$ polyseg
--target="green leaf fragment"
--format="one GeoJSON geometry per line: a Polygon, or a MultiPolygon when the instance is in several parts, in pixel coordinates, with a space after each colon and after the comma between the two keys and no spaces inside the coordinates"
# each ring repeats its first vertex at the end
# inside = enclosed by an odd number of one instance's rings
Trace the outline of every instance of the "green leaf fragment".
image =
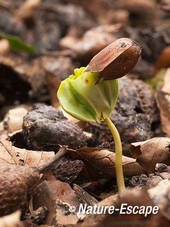
{"type": "Polygon", "coordinates": [[[1,33],[0,32],[0,37],[9,41],[10,47],[13,51],[22,51],[32,54],[36,53],[35,52],[35,48],[33,46],[27,45],[21,40],[17,37],[15,36],[11,36],[1,33]]]}

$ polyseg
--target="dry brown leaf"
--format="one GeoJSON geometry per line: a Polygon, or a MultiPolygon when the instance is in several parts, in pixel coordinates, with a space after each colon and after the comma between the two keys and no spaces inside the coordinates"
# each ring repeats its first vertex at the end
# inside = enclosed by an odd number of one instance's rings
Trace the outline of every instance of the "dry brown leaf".
{"type": "Polygon", "coordinates": [[[41,165],[47,162],[50,158],[54,157],[54,152],[35,151],[24,149],[19,148],[12,145],[12,141],[11,143],[6,136],[1,136],[0,139],[0,163],[14,164],[25,165],[34,166],[36,167],[41,165]]]}
{"type": "MultiPolygon", "coordinates": [[[[115,173],[115,153],[105,149],[93,148],[82,148],[78,150],[73,152],[72,151],[73,155],[75,155],[85,163],[88,172],[90,177],[93,178],[111,178],[116,176],[115,173]]],[[[124,175],[127,176],[140,175],[138,174],[144,173],[144,171],[142,167],[137,163],[135,159],[124,156],[122,158],[124,175]]]]}
{"type": "Polygon", "coordinates": [[[167,69],[166,73],[165,73],[163,86],[158,86],[157,88],[156,95],[156,99],[158,106],[159,110],[160,108],[160,113],[162,126],[162,130],[170,137],[170,68],[168,69],[167,69]]]}
{"type": "Polygon", "coordinates": [[[156,164],[159,163],[161,163],[170,164],[170,138],[166,137],[157,137],[141,142],[131,143],[131,153],[134,158],[136,158],[136,161],[149,173],[154,172],[156,164]]]}

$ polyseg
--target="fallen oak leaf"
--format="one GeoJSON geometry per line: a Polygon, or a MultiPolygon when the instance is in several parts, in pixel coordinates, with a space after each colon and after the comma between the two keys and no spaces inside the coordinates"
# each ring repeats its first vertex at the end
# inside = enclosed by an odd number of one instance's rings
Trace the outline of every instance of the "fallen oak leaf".
{"type": "MultiPolygon", "coordinates": [[[[68,149],[70,150],[70,154],[77,157],[84,162],[88,173],[89,173],[89,176],[95,179],[96,178],[111,178],[116,176],[115,173],[115,153],[112,152],[106,149],[94,148],[85,147],[78,150],[74,150],[68,149]]],[[[128,177],[129,176],[137,175],[145,172],[143,168],[137,163],[135,159],[129,157],[123,156],[122,159],[123,169],[124,175],[128,177]]]]}
{"type": "Polygon", "coordinates": [[[161,163],[170,164],[170,138],[166,137],[156,137],[142,142],[140,142],[132,143],[131,146],[130,150],[132,157],[136,158],[136,161],[149,173],[151,173],[155,171],[155,167],[157,163],[161,163]]]}

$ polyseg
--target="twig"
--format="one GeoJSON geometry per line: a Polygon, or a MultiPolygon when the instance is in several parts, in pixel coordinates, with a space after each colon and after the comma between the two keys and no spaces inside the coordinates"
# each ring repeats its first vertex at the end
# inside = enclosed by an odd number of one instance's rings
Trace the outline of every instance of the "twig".
{"type": "Polygon", "coordinates": [[[65,148],[67,147],[62,146],[59,150],[55,156],[46,163],[39,167],[38,168],[39,173],[43,173],[47,170],[57,161],[67,153],[69,151],[65,148]]]}

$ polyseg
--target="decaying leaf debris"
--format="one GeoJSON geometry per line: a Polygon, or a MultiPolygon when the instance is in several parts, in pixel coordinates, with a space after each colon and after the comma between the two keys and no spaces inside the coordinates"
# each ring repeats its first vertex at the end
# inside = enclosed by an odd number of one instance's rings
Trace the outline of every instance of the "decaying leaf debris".
{"type": "Polygon", "coordinates": [[[169,226],[170,218],[170,117],[170,14],[170,5],[168,0],[117,0],[89,0],[83,1],[71,0],[57,1],[25,0],[0,0],[0,7],[0,227],[56,227],[60,226],[83,227],[101,227],[105,226],[112,227],[138,226],[151,227],[169,226]],[[61,111],[57,97],[57,91],[62,81],[75,72],[73,69],[88,65],[87,71],[100,73],[99,83],[110,78],[119,78],[119,97],[111,118],[117,127],[121,137],[123,148],[123,169],[125,178],[126,190],[118,195],[115,174],[115,162],[114,143],[105,123],[100,124],[78,121],[61,111]],[[159,212],[155,215],[151,214],[147,216],[130,214],[120,215],[117,211],[113,215],[105,214],[81,215],[77,213],[80,204],[91,206],[114,206],[119,209],[122,203],[127,203],[132,206],[159,206],[159,212]],[[64,149],[64,156],[53,163],[48,163],[55,159],[61,149],[64,149]],[[23,47],[30,46],[36,53],[23,52],[23,47]],[[18,38],[23,41],[16,45],[18,38]],[[69,211],[74,205],[76,210],[69,211]],[[137,65],[133,67],[139,58],[137,65]]]}

